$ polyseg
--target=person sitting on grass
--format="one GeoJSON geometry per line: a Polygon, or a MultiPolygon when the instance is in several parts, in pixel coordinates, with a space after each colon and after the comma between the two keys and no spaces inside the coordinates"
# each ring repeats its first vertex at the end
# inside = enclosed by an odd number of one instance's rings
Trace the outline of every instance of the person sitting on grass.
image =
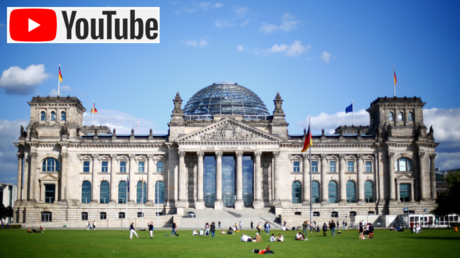
{"type": "Polygon", "coordinates": [[[45,230],[41,225],[39,229],[40,230],[44,231],[45,230]]]}
{"type": "Polygon", "coordinates": [[[458,228],[459,227],[455,226],[453,232],[458,232],[458,228]]]}
{"type": "Polygon", "coordinates": [[[256,233],[255,242],[262,242],[262,239],[259,233],[256,233]]]}
{"type": "Polygon", "coordinates": [[[195,229],[192,234],[193,236],[198,235],[197,230],[195,229]]]}
{"type": "Polygon", "coordinates": [[[27,233],[32,233],[32,231],[30,227],[29,227],[27,231],[27,233]]]}
{"type": "Polygon", "coordinates": [[[276,240],[278,242],[284,242],[284,236],[280,234],[279,234],[276,240]]]}
{"type": "Polygon", "coordinates": [[[276,242],[276,239],[273,233],[272,234],[269,241],[272,242],[276,242]]]}
{"type": "Polygon", "coordinates": [[[230,228],[227,232],[227,234],[233,235],[234,233],[230,228]]]}
{"type": "Polygon", "coordinates": [[[225,230],[222,229],[221,231],[221,235],[225,235],[226,234],[225,230]]]}
{"type": "Polygon", "coordinates": [[[244,242],[253,242],[252,238],[244,234],[242,234],[241,241],[244,242]]]}
{"type": "Polygon", "coordinates": [[[274,253],[270,248],[270,246],[269,246],[265,249],[253,249],[253,253],[262,254],[274,254],[274,253]]]}
{"type": "Polygon", "coordinates": [[[199,235],[202,236],[204,235],[204,233],[203,229],[200,229],[199,235]]]}
{"type": "Polygon", "coordinates": [[[302,234],[300,233],[302,232],[298,232],[295,236],[295,240],[302,240],[300,241],[304,240],[304,238],[302,234]]]}

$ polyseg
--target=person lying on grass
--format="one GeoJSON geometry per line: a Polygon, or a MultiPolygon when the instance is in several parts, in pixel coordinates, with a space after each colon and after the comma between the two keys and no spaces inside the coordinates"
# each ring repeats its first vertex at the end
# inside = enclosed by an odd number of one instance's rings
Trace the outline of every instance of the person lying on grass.
{"type": "Polygon", "coordinates": [[[270,246],[269,246],[265,249],[253,249],[253,253],[262,254],[274,254],[274,253],[270,248],[270,246]]]}

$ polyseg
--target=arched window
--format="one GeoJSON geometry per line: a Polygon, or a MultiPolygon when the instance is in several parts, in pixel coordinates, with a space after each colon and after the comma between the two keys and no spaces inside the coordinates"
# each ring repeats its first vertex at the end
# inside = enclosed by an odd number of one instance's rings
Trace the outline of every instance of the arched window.
{"type": "Polygon", "coordinates": [[[41,119],[41,121],[45,121],[46,119],[46,115],[45,111],[41,111],[40,121],[41,119]]]}
{"type": "Polygon", "coordinates": [[[311,192],[312,198],[312,202],[315,203],[319,203],[320,201],[320,185],[318,181],[313,181],[312,184],[312,194],[311,192]]]}
{"type": "Polygon", "coordinates": [[[63,121],[66,121],[66,113],[67,112],[63,111],[61,113],[61,119],[59,120],[63,121]]]}
{"type": "Polygon", "coordinates": [[[328,191],[329,197],[328,202],[331,203],[337,203],[337,183],[334,181],[330,181],[330,183],[328,185],[328,191]]]}
{"type": "Polygon", "coordinates": [[[82,185],[82,203],[90,203],[91,199],[91,183],[88,181],[84,181],[82,185]]]}
{"type": "Polygon", "coordinates": [[[390,111],[388,119],[390,122],[393,121],[394,121],[394,114],[395,113],[391,112],[390,111]]]}
{"type": "Polygon", "coordinates": [[[48,158],[44,160],[42,164],[42,171],[45,172],[59,172],[59,169],[60,165],[58,160],[53,158],[48,158]]]}
{"type": "Polygon", "coordinates": [[[352,211],[349,213],[350,217],[353,217],[357,215],[357,212],[353,211],[352,211]]]}
{"type": "Polygon", "coordinates": [[[334,212],[336,211],[332,212],[331,213],[331,217],[338,217],[338,212],[334,212]]]}
{"type": "Polygon", "coordinates": [[[137,203],[142,203],[140,202],[146,203],[146,199],[147,191],[146,183],[144,182],[142,185],[142,181],[139,181],[137,185],[137,203]]]}
{"type": "Polygon", "coordinates": [[[347,182],[346,187],[347,201],[348,203],[352,203],[356,202],[356,186],[355,182],[354,182],[350,180],[350,181],[347,182]]]}
{"type": "Polygon", "coordinates": [[[118,190],[118,203],[126,203],[127,199],[127,195],[126,194],[127,190],[127,186],[126,181],[122,181],[119,183],[118,190]]]}
{"type": "Polygon", "coordinates": [[[163,204],[165,200],[164,199],[164,195],[165,191],[164,187],[165,187],[163,182],[161,181],[157,181],[155,185],[155,203],[163,204]]]}
{"type": "Polygon", "coordinates": [[[53,111],[51,113],[51,121],[56,121],[56,113],[57,112],[53,111]]]}
{"type": "Polygon", "coordinates": [[[366,181],[364,185],[364,190],[365,202],[370,203],[370,202],[374,202],[373,184],[372,181],[366,181]]]}
{"type": "Polygon", "coordinates": [[[301,203],[301,183],[298,181],[294,181],[292,185],[292,203],[301,203]]]}
{"type": "Polygon", "coordinates": [[[401,158],[395,161],[395,171],[412,171],[412,163],[410,159],[406,158],[401,158]]]}
{"type": "Polygon", "coordinates": [[[400,112],[398,114],[398,121],[403,121],[403,114],[404,113],[400,112]]]}
{"type": "Polygon", "coordinates": [[[102,181],[100,185],[100,203],[109,203],[110,193],[110,184],[106,181],[102,181]]]}
{"type": "Polygon", "coordinates": [[[409,112],[408,121],[412,121],[410,122],[414,121],[414,116],[413,112],[409,112]]]}

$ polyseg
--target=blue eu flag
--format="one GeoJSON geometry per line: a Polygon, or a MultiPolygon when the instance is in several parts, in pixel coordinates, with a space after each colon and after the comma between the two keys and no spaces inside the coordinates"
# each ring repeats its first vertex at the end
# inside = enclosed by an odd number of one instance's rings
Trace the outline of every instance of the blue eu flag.
{"type": "Polygon", "coordinates": [[[346,113],[353,112],[353,104],[349,105],[351,106],[346,107],[346,113]]]}

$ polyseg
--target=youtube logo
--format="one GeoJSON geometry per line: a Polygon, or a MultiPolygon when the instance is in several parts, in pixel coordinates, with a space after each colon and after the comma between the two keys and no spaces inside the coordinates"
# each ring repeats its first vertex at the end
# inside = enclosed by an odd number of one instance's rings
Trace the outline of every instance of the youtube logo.
{"type": "Polygon", "coordinates": [[[57,19],[55,11],[50,9],[16,9],[11,12],[9,22],[9,29],[10,35],[12,40],[16,41],[31,42],[38,42],[51,41],[56,38],[57,28],[57,19]]]}
{"type": "Polygon", "coordinates": [[[7,7],[8,26],[7,43],[159,43],[160,28],[159,19],[160,11],[158,7],[49,7],[45,8],[35,7],[7,7]]]}

